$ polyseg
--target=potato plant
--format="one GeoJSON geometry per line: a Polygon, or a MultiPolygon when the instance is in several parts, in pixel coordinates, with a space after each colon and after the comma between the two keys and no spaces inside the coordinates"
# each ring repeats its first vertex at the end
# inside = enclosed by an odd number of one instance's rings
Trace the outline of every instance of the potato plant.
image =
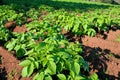
{"type": "MultiPolygon", "coordinates": [[[[22,71],[22,76],[24,77],[28,76],[28,77],[33,74],[34,70],[38,69],[37,70],[37,72],[33,79],[34,80],[53,80],[55,75],[59,80],[76,80],[85,79],[89,79],[91,80],[91,77],[87,77],[82,75],[80,69],[83,68],[88,71],[89,71],[88,64],[82,57],[78,54],[82,52],[82,50],[81,45],[78,43],[67,43],[69,42],[63,39],[61,40],[57,40],[57,35],[56,37],[52,37],[48,39],[48,38],[42,42],[40,42],[37,44],[33,45],[33,47],[24,54],[28,56],[25,61],[23,61],[19,64],[24,67],[22,71]]],[[[97,75],[96,78],[97,80],[97,75]]]]}
{"type": "Polygon", "coordinates": [[[41,22],[34,20],[36,21],[33,21],[25,26],[28,28],[29,32],[31,32],[35,34],[36,36],[37,34],[39,38],[40,35],[41,39],[45,40],[44,39],[46,38],[54,35],[55,34],[61,33],[61,28],[57,25],[52,24],[46,21],[41,22]]]}
{"type": "Polygon", "coordinates": [[[7,41],[12,37],[12,33],[2,25],[0,27],[0,40],[3,41],[7,41]]]}
{"type": "Polygon", "coordinates": [[[11,40],[6,43],[5,46],[8,50],[9,51],[15,51],[16,52],[15,56],[16,55],[18,59],[19,57],[19,59],[24,57],[25,55],[23,54],[25,54],[27,49],[29,49],[29,47],[35,43],[33,38],[33,34],[31,33],[25,33],[27,34],[22,33],[16,34],[18,33],[14,33],[14,37],[12,38],[11,39],[11,40]]]}

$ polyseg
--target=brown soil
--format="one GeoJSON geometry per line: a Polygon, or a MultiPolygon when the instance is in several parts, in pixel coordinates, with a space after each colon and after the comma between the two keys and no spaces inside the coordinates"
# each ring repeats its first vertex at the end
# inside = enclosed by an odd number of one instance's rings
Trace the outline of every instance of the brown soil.
{"type": "Polygon", "coordinates": [[[101,80],[105,80],[105,78],[108,78],[108,80],[120,80],[120,42],[117,41],[118,36],[120,35],[120,30],[115,30],[117,31],[109,31],[109,33],[105,35],[107,37],[104,39],[102,39],[104,36],[102,38],[100,37],[90,37],[86,36],[82,38],[82,42],[85,54],[84,53],[85,60],[87,60],[89,62],[90,68],[91,69],[90,74],[91,74],[95,72],[97,72],[100,77],[101,80]]]}
{"type": "Polygon", "coordinates": [[[49,13],[47,11],[43,10],[41,11],[42,15],[47,15],[49,13]]]}
{"type": "Polygon", "coordinates": [[[20,61],[18,60],[10,53],[5,49],[2,47],[0,47],[0,54],[1,58],[0,71],[0,80],[32,80],[32,77],[28,78],[22,78],[21,76],[21,72],[22,68],[23,67],[19,66],[20,61]]]}
{"type": "Polygon", "coordinates": [[[21,25],[23,26],[16,26],[13,30],[13,32],[17,32],[18,33],[23,32],[27,32],[27,29],[25,25],[21,25]]]}
{"type": "Polygon", "coordinates": [[[16,22],[15,21],[11,21],[4,24],[6,25],[3,25],[7,28],[11,28],[14,24],[15,25],[16,22]]]}
{"type": "Polygon", "coordinates": [[[67,32],[63,27],[62,30],[62,34],[65,34],[63,35],[67,34],[67,32]]]}
{"type": "Polygon", "coordinates": [[[27,22],[31,22],[32,20],[32,18],[28,18],[27,21],[27,22]]]}
{"type": "Polygon", "coordinates": [[[3,70],[5,71],[1,72],[2,74],[4,72],[5,74],[5,72],[9,74],[6,74],[6,76],[4,75],[5,76],[1,76],[1,80],[4,80],[6,77],[6,80],[9,76],[9,80],[10,79],[14,78],[15,80],[19,79],[20,75],[19,75],[21,71],[21,67],[19,65],[18,67],[19,61],[18,60],[14,58],[11,54],[2,47],[0,47],[0,49],[1,61],[2,65],[0,65],[1,69],[5,69],[3,70]]]}

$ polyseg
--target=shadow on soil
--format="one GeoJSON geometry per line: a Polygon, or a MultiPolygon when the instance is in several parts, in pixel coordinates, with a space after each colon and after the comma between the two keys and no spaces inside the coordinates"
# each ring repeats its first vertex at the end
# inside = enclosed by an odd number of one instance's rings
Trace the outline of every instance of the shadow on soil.
{"type": "Polygon", "coordinates": [[[112,54],[115,58],[120,59],[120,55],[114,54],[112,54]]]}
{"type": "Polygon", "coordinates": [[[115,32],[118,30],[120,30],[120,26],[116,25],[114,26],[109,28],[109,30],[106,32],[108,33],[106,33],[102,31],[99,33],[97,29],[96,31],[97,31],[96,37],[98,37],[104,39],[104,40],[107,39],[109,32],[111,30],[115,32]]]}
{"type": "MultiPolygon", "coordinates": [[[[106,74],[107,68],[107,64],[105,63],[109,61],[109,58],[106,56],[109,55],[110,51],[110,50],[107,49],[103,50],[102,49],[98,47],[99,48],[93,48],[86,46],[83,45],[83,49],[84,53],[82,56],[84,57],[84,59],[90,63],[90,69],[92,72],[92,73],[96,72],[98,75],[100,80],[120,80],[120,71],[118,74],[119,77],[114,77],[116,76],[106,74]]],[[[116,58],[119,58],[120,56],[118,57],[118,55],[116,55],[117,57],[116,58]]]]}
{"type": "Polygon", "coordinates": [[[0,68],[0,80],[7,80],[7,73],[5,68],[0,68]]]}
{"type": "Polygon", "coordinates": [[[0,54],[0,80],[7,80],[7,73],[5,67],[1,67],[2,61],[2,56],[0,54]]]}
{"type": "Polygon", "coordinates": [[[5,42],[6,41],[1,41],[0,39],[0,46],[4,46],[5,42]]]}

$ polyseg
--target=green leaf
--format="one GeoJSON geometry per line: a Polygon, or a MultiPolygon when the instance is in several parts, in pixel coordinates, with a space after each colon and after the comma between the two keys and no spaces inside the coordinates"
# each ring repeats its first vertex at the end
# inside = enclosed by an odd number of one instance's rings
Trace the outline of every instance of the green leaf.
{"type": "Polygon", "coordinates": [[[72,70],[70,70],[70,75],[71,77],[75,77],[75,72],[72,70]]]}
{"type": "Polygon", "coordinates": [[[56,66],[55,62],[51,61],[48,62],[48,68],[47,66],[46,72],[52,75],[55,74],[56,74],[56,66]]]}
{"type": "Polygon", "coordinates": [[[88,80],[84,77],[80,76],[76,76],[75,79],[76,80],[88,80]]]}
{"type": "Polygon", "coordinates": [[[38,69],[39,67],[39,63],[38,62],[34,62],[35,67],[38,69]]]}
{"type": "Polygon", "coordinates": [[[45,75],[45,80],[52,80],[52,77],[49,75],[45,75]]]}
{"type": "Polygon", "coordinates": [[[47,45],[46,44],[46,48],[47,52],[52,51],[54,48],[55,47],[51,44],[47,45]]]}
{"type": "Polygon", "coordinates": [[[23,55],[29,55],[34,53],[34,50],[32,49],[28,51],[23,55]]]}
{"type": "Polygon", "coordinates": [[[14,49],[16,51],[18,51],[19,50],[21,46],[20,45],[16,45],[14,49]]]}
{"type": "Polygon", "coordinates": [[[30,65],[31,63],[31,61],[29,60],[26,60],[22,61],[19,65],[24,67],[30,65]]]}
{"type": "Polygon", "coordinates": [[[45,76],[44,72],[39,73],[41,74],[37,73],[34,77],[33,80],[44,80],[44,76],[45,76]]]}
{"type": "Polygon", "coordinates": [[[75,61],[71,67],[72,72],[73,71],[75,75],[78,75],[80,71],[80,65],[76,62],[75,61]]]}
{"type": "Polygon", "coordinates": [[[61,72],[63,70],[63,66],[64,62],[60,61],[62,62],[59,61],[57,64],[57,72],[61,72]]]}
{"type": "Polygon", "coordinates": [[[70,60],[65,61],[64,65],[65,65],[66,68],[71,69],[71,65],[72,66],[70,62],[72,62],[71,58],[70,60]]]}
{"type": "Polygon", "coordinates": [[[33,73],[34,69],[34,64],[32,62],[32,64],[28,66],[28,76],[27,74],[28,77],[33,73]]]}
{"type": "Polygon", "coordinates": [[[21,48],[17,50],[16,55],[18,58],[22,58],[24,55],[26,51],[24,50],[26,49],[21,48]]]}
{"type": "Polygon", "coordinates": [[[89,77],[91,78],[89,79],[94,80],[99,80],[98,77],[99,76],[95,73],[89,77]]]}
{"type": "Polygon", "coordinates": [[[60,80],[66,80],[66,76],[63,74],[59,74],[57,75],[60,80]]]}
{"type": "Polygon", "coordinates": [[[43,80],[45,75],[44,72],[41,72],[39,76],[40,76],[39,79],[39,80],[43,80]]]}
{"type": "Polygon", "coordinates": [[[42,63],[42,64],[44,68],[48,62],[48,61],[45,57],[42,63]]]}
{"type": "Polygon", "coordinates": [[[22,77],[26,77],[28,75],[28,71],[27,73],[28,66],[24,67],[22,70],[22,74],[21,72],[22,76],[22,77]]]}
{"type": "Polygon", "coordinates": [[[46,46],[46,43],[44,42],[40,42],[38,46],[39,47],[35,49],[37,50],[38,48],[41,49],[46,46]]]}
{"type": "Polygon", "coordinates": [[[87,31],[88,36],[94,36],[96,33],[97,32],[93,29],[88,29],[88,33],[87,31]]]}
{"type": "Polygon", "coordinates": [[[72,80],[72,76],[69,75],[67,80],[72,80]]]}
{"type": "Polygon", "coordinates": [[[87,62],[85,61],[83,61],[83,65],[82,65],[84,69],[88,71],[89,73],[89,67],[87,66],[89,66],[87,62]]]}
{"type": "Polygon", "coordinates": [[[28,61],[29,59],[32,63],[33,61],[34,63],[35,59],[34,57],[28,57],[28,61]]]}
{"type": "Polygon", "coordinates": [[[62,56],[63,59],[69,58],[70,56],[68,53],[64,52],[64,54],[62,56]]]}
{"type": "Polygon", "coordinates": [[[76,61],[74,64],[74,68],[76,75],[78,75],[80,71],[80,66],[76,61]]]}
{"type": "Polygon", "coordinates": [[[52,55],[47,55],[47,60],[52,61],[54,61],[54,56],[52,55]]]}
{"type": "Polygon", "coordinates": [[[39,80],[40,75],[39,77],[39,75],[41,74],[37,73],[33,78],[33,80],[39,80]]]}
{"type": "Polygon", "coordinates": [[[15,44],[14,42],[16,41],[12,42],[10,42],[6,45],[6,49],[7,47],[9,52],[10,51],[14,48],[15,44]]]}
{"type": "Polygon", "coordinates": [[[22,34],[20,39],[21,43],[24,39],[25,41],[25,34],[22,34]]]}

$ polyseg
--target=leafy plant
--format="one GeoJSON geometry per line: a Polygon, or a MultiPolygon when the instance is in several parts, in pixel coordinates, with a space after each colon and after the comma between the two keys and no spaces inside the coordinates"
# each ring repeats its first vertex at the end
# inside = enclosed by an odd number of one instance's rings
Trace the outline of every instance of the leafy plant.
{"type": "Polygon", "coordinates": [[[5,41],[9,40],[12,36],[11,32],[2,25],[0,27],[0,40],[5,41]]]}
{"type": "Polygon", "coordinates": [[[53,36],[55,34],[56,34],[60,33],[61,29],[59,26],[52,24],[50,24],[50,23],[46,21],[40,22],[35,20],[35,21],[32,22],[26,25],[27,29],[28,27],[29,32],[35,33],[34,34],[39,36],[40,34],[40,36],[43,40],[48,37],[53,36]]]}
{"type": "Polygon", "coordinates": [[[18,34],[14,33],[14,37],[17,37],[15,38],[11,38],[11,40],[5,44],[6,48],[10,51],[15,50],[16,51],[16,55],[18,58],[22,58],[26,52],[27,48],[28,50],[30,46],[35,43],[33,37],[32,39],[32,34],[30,33],[25,33],[27,34],[22,33],[18,34]]]}
{"type": "Polygon", "coordinates": [[[36,8],[31,8],[30,10],[26,12],[26,15],[31,18],[34,19],[38,19],[40,15],[40,12],[35,9],[36,8]]]}
{"type": "Polygon", "coordinates": [[[85,61],[84,60],[79,54],[82,50],[81,46],[78,42],[76,43],[70,43],[63,38],[57,35],[53,37],[50,37],[46,39],[42,42],[40,42],[37,44],[32,45],[31,49],[30,49],[24,54],[28,56],[25,60],[20,63],[20,65],[24,67],[22,71],[22,76],[24,77],[28,76],[28,77],[32,75],[35,69],[37,72],[33,79],[36,80],[48,80],[46,79],[52,80],[54,78],[53,75],[57,77],[57,78],[61,80],[72,79],[87,79],[87,77],[83,76],[80,71],[80,70],[82,66],[85,70],[89,71],[87,62],[85,61]]]}
{"type": "MultiPolygon", "coordinates": [[[[88,66],[87,64],[82,57],[82,56],[79,55],[78,52],[81,52],[82,48],[81,50],[79,43],[75,44],[74,43],[68,44],[69,43],[65,41],[67,40],[63,40],[59,42],[57,42],[57,40],[53,42],[54,41],[50,41],[54,43],[45,42],[47,41],[48,40],[44,40],[46,41],[44,42],[41,42],[32,46],[34,47],[25,54],[26,55],[30,56],[27,59],[20,63],[20,65],[24,67],[22,71],[22,75],[23,77],[28,76],[30,76],[36,68],[38,71],[35,77],[34,76],[34,80],[37,80],[42,79],[40,80],[46,79],[50,79],[50,80],[54,77],[51,76],[54,75],[58,76],[59,79],[75,79],[84,78],[80,73],[80,67],[82,67],[86,70],[88,70],[88,66]],[[70,73],[66,74],[62,72],[66,70],[70,73]],[[61,44],[64,45],[64,48],[61,48],[61,44]]],[[[50,38],[49,41],[51,40],[50,38]]]]}

